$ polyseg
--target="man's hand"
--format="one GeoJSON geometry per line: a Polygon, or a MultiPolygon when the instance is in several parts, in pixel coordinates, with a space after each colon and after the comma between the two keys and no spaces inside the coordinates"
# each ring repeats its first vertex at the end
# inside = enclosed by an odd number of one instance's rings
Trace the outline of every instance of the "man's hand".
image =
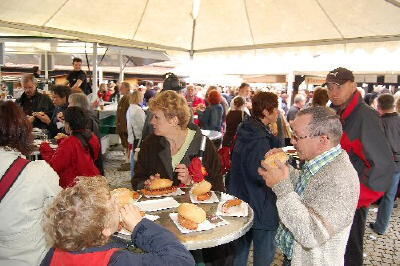
{"type": "Polygon", "coordinates": [[[186,185],[190,185],[192,181],[192,178],[189,173],[188,169],[185,164],[179,164],[175,169],[175,173],[176,171],[178,175],[177,177],[181,182],[182,183],[186,185]]]}
{"type": "Polygon", "coordinates": [[[123,227],[132,232],[136,226],[143,218],[138,207],[132,204],[127,204],[121,208],[120,211],[121,216],[123,225],[123,227]]]}
{"type": "Polygon", "coordinates": [[[59,112],[58,114],[57,112],[57,117],[58,121],[63,122],[64,122],[64,116],[63,112],[59,112]]]}
{"type": "Polygon", "coordinates": [[[154,179],[158,179],[160,178],[160,174],[156,173],[158,174],[153,175],[155,176],[151,175],[144,183],[145,186],[151,185],[150,184],[154,179]]]}
{"type": "Polygon", "coordinates": [[[287,165],[281,163],[280,161],[276,160],[275,162],[278,166],[278,168],[273,168],[265,164],[264,164],[262,160],[261,163],[262,167],[258,168],[258,173],[262,176],[265,181],[266,185],[271,188],[282,181],[288,178],[289,178],[289,169],[287,165]]]}
{"type": "Polygon", "coordinates": [[[36,119],[37,118],[44,123],[48,125],[51,123],[51,119],[44,113],[39,112],[35,114],[36,119]]]}

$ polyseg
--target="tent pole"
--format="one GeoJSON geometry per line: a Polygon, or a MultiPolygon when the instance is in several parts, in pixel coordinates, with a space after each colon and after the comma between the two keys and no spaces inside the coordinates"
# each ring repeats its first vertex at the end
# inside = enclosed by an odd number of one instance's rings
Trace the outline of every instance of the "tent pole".
{"type": "Polygon", "coordinates": [[[45,65],[44,63],[45,69],[45,83],[46,81],[44,88],[45,91],[48,91],[48,80],[49,76],[48,69],[49,68],[48,63],[48,53],[49,52],[45,51],[45,65]]]}
{"type": "Polygon", "coordinates": [[[193,59],[194,51],[194,43],[195,33],[196,23],[196,19],[193,19],[192,35],[191,44],[191,48],[189,54],[190,52],[190,57],[191,61],[193,59]]]}
{"type": "Polygon", "coordinates": [[[93,61],[92,66],[93,64],[92,75],[93,79],[92,84],[92,91],[97,94],[98,90],[97,81],[97,63],[98,65],[97,58],[97,48],[98,44],[96,42],[94,43],[93,44],[93,61]]]}
{"type": "Polygon", "coordinates": [[[119,63],[120,67],[119,80],[120,83],[123,82],[124,78],[124,64],[123,59],[122,52],[120,49],[119,54],[119,63]]]}

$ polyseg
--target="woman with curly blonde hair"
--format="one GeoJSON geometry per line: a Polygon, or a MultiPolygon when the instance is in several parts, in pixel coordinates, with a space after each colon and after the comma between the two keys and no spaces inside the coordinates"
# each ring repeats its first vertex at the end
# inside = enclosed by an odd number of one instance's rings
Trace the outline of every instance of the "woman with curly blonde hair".
{"type": "Polygon", "coordinates": [[[76,185],[63,190],[45,212],[44,221],[44,229],[48,242],[53,245],[40,265],[50,265],[54,266],[63,265],[148,265],[194,265],[194,261],[191,255],[172,233],[160,226],[142,217],[138,208],[130,203],[120,208],[116,199],[110,195],[109,189],[106,179],[100,175],[96,177],[80,177],[76,185]],[[135,245],[145,251],[144,255],[127,251],[124,243],[112,241],[112,236],[118,229],[121,220],[123,227],[132,232],[131,239],[135,245]]]}
{"type": "MultiPolygon", "coordinates": [[[[151,121],[154,130],[154,134],[150,135],[142,142],[141,149],[138,155],[138,160],[135,165],[134,177],[132,179],[132,184],[135,189],[142,188],[145,182],[159,176],[173,180],[175,185],[190,185],[194,180],[188,169],[192,163],[192,159],[199,156],[200,147],[203,137],[200,129],[192,123],[189,123],[190,117],[190,110],[185,98],[173,91],[163,91],[150,101],[150,109],[153,114],[151,121]]],[[[224,191],[221,172],[221,165],[215,148],[210,140],[206,137],[206,145],[203,157],[203,164],[209,174],[206,178],[213,186],[213,190],[224,191]]]]}

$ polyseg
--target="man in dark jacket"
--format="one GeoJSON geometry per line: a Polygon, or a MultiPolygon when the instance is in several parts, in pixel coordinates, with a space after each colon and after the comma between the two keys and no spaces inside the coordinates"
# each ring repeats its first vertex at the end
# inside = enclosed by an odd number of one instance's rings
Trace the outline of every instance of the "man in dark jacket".
{"type": "Polygon", "coordinates": [[[389,94],[384,94],[378,97],[378,112],[380,113],[386,138],[390,145],[396,167],[390,188],[387,190],[380,203],[375,223],[371,223],[370,226],[373,230],[375,232],[379,234],[384,234],[389,224],[397,191],[400,178],[400,117],[395,110],[394,97],[389,94]]]}
{"type": "Polygon", "coordinates": [[[264,156],[270,149],[279,147],[278,143],[279,141],[271,132],[267,125],[277,121],[278,113],[278,100],[277,95],[269,92],[258,92],[252,99],[252,117],[240,124],[237,133],[237,137],[232,155],[231,179],[228,189],[229,193],[243,200],[248,203],[254,211],[254,223],[249,232],[235,242],[235,261],[234,265],[247,265],[248,256],[251,243],[253,241],[254,253],[254,265],[271,265],[275,254],[275,241],[274,239],[278,225],[279,218],[276,206],[276,197],[271,188],[266,187],[263,178],[259,175],[257,171],[264,156]]]}
{"type": "Polygon", "coordinates": [[[44,114],[51,118],[54,108],[54,106],[51,100],[48,96],[37,91],[37,82],[33,75],[34,74],[25,74],[22,78],[21,82],[24,92],[17,102],[23,109],[29,120],[33,125],[35,127],[43,129],[47,128],[47,124],[38,119],[38,115],[42,115],[44,114]]]}
{"type": "Polygon", "coordinates": [[[379,199],[389,187],[391,182],[394,170],[394,165],[389,145],[385,138],[380,119],[376,111],[366,105],[357,89],[353,74],[350,70],[339,67],[329,72],[326,78],[328,93],[332,106],[340,117],[343,127],[343,134],[341,140],[341,146],[349,155],[351,161],[358,174],[360,181],[360,197],[350,233],[345,256],[345,265],[356,265],[358,266],[363,264],[363,238],[365,230],[367,213],[369,205],[379,199]]]}
{"type": "Polygon", "coordinates": [[[51,89],[52,93],[52,100],[55,107],[53,113],[50,117],[45,114],[39,114],[35,117],[47,125],[48,133],[49,138],[53,138],[59,133],[65,133],[63,119],[63,112],[67,109],[68,105],[68,98],[71,93],[71,89],[67,86],[62,85],[58,85],[51,89]]]}

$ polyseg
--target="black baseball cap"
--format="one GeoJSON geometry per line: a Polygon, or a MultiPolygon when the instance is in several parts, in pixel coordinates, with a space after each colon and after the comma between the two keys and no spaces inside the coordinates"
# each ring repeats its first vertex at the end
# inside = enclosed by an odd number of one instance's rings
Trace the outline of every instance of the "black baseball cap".
{"type": "Polygon", "coordinates": [[[352,71],[342,67],[339,67],[329,72],[326,77],[326,81],[324,85],[325,85],[328,83],[334,83],[338,85],[341,85],[347,82],[348,81],[354,82],[354,76],[352,72],[352,71]]]}

